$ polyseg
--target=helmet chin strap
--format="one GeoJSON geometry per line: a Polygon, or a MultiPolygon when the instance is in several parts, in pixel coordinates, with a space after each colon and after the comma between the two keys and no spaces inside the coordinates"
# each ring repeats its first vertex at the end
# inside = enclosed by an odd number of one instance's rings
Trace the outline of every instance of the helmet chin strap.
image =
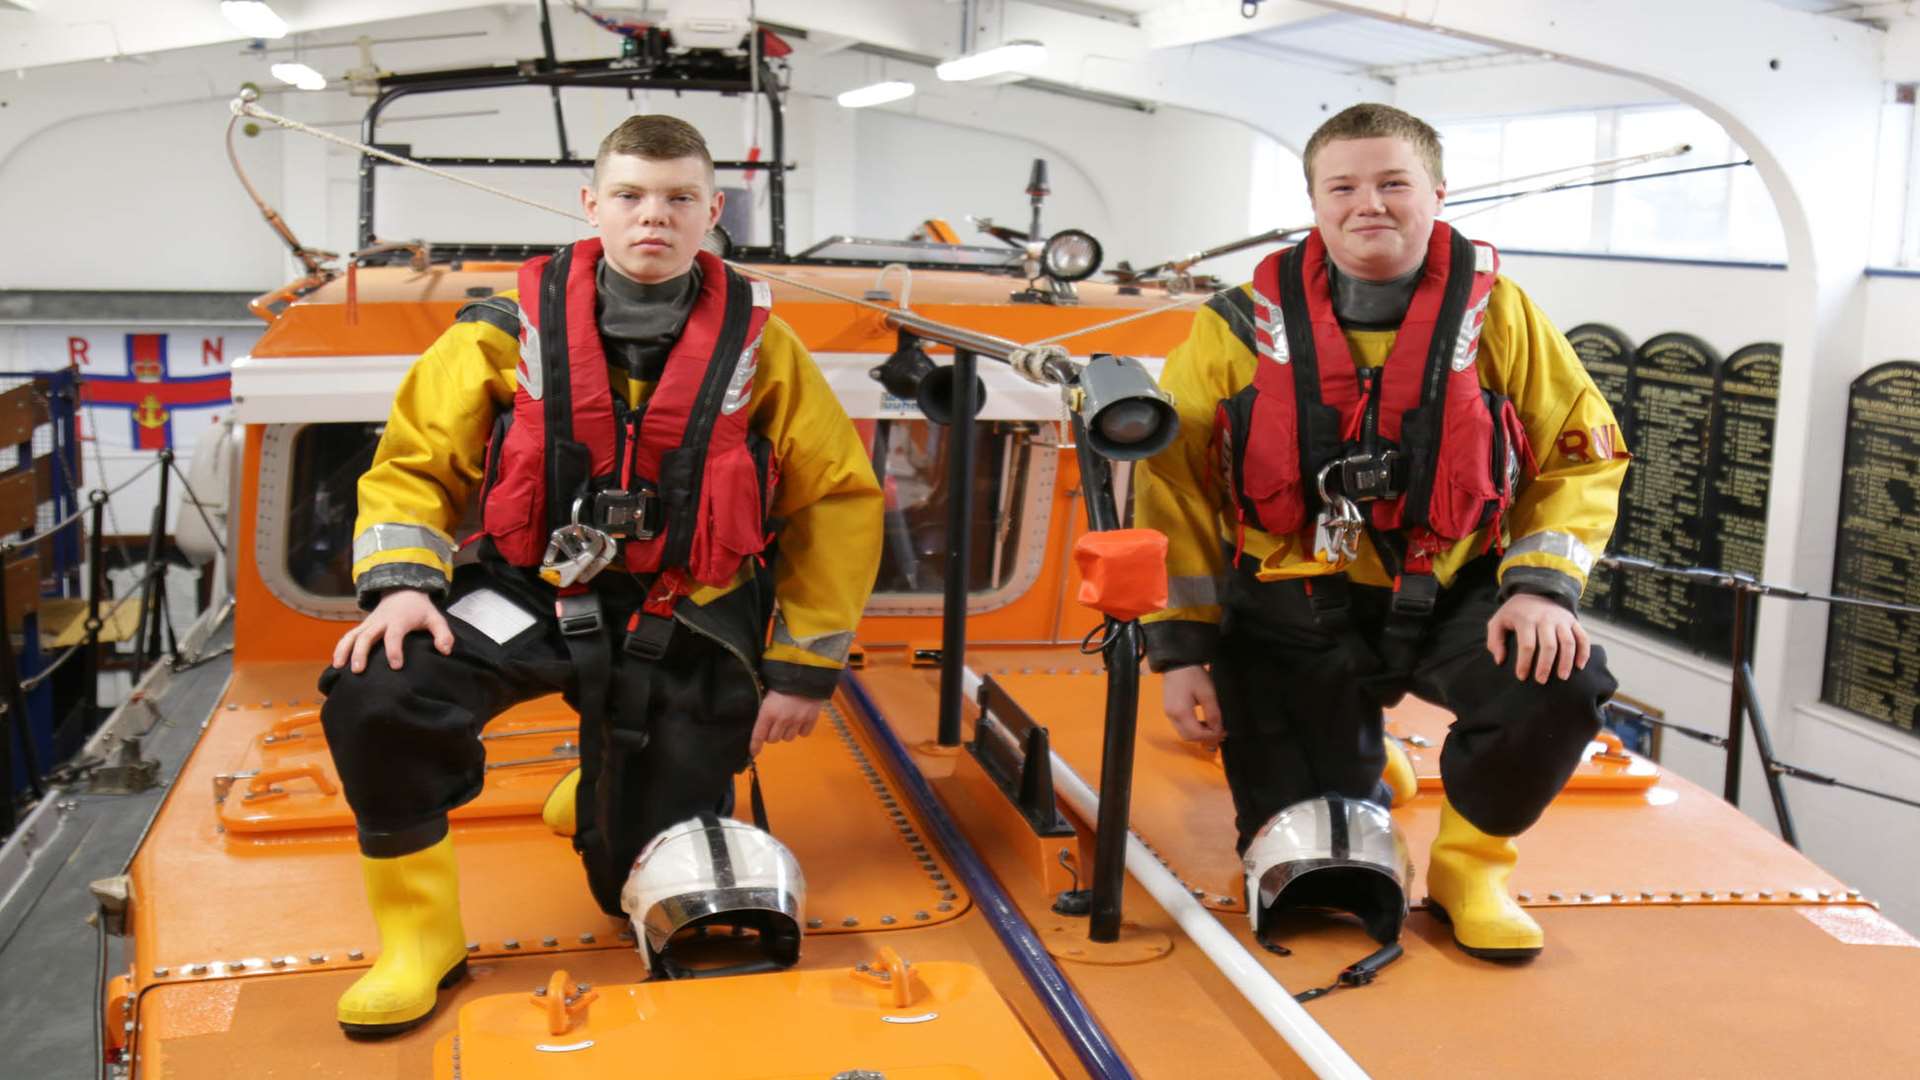
{"type": "Polygon", "coordinates": [[[1396,941],[1386,944],[1364,958],[1343,969],[1333,984],[1304,991],[1294,995],[1295,1001],[1304,1003],[1326,995],[1342,987],[1356,987],[1372,983],[1380,970],[1404,954],[1400,944],[1396,941]]]}

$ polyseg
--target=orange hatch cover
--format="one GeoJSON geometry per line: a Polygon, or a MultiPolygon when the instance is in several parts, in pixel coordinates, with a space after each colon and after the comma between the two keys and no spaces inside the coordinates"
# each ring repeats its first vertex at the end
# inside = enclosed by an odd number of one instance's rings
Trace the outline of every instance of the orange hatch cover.
{"type": "Polygon", "coordinates": [[[573,981],[560,970],[544,985],[481,998],[460,1009],[457,1029],[435,1046],[434,1080],[539,1080],[550,1077],[698,1076],[710,1080],[771,1080],[842,1075],[861,1069],[897,1080],[1012,1080],[1058,1076],[981,968],[958,962],[909,963],[888,949],[878,959],[852,968],[594,987],[573,981]]]}

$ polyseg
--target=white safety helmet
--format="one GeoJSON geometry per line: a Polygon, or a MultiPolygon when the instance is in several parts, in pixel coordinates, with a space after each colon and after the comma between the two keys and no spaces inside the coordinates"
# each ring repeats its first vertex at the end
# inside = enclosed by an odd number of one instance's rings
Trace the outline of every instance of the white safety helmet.
{"type": "Polygon", "coordinates": [[[631,920],[642,958],[652,976],[671,978],[705,974],[673,959],[669,947],[683,931],[719,926],[756,932],[762,960],[712,971],[732,973],[789,968],[798,961],[806,890],[801,868],[788,848],[766,831],[740,821],[703,814],[665,829],[639,853],[621,893],[621,906],[631,920]]]}
{"type": "Polygon", "coordinates": [[[1257,936],[1264,936],[1277,910],[1297,908],[1331,908],[1356,914],[1374,939],[1384,945],[1397,939],[1409,908],[1407,893],[1414,873],[1407,842],[1386,809],[1370,801],[1330,795],[1302,801],[1280,811],[1256,833],[1243,858],[1250,912],[1257,936]]]}

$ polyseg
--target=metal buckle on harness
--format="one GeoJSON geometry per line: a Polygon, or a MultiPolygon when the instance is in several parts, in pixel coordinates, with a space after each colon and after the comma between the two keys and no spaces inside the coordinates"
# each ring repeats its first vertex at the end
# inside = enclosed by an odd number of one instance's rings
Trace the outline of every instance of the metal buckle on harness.
{"type": "Polygon", "coordinates": [[[603,617],[599,597],[590,591],[556,597],[556,615],[561,633],[565,636],[573,636],[594,633],[600,630],[603,624],[603,617]]]}
{"type": "Polygon", "coordinates": [[[1364,502],[1397,497],[1405,491],[1406,464],[1404,456],[1396,449],[1384,448],[1372,453],[1352,453],[1339,461],[1341,493],[1351,499],[1364,502]]]}
{"type": "Polygon", "coordinates": [[[650,540],[659,534],[664,516],[664,505],[656,490],[648,487],[632,491],[616,489],[593,493],[590,524],[612,537],[622,539],[650,540]]]}
{"type": "Polygon", "coordinates": [[[1430,574],[1403,574],[1396,582],[1390,603],[1390,609],[1393,613],[1424,618],[1432,613],[1436,605],[1439,588],[1437,579],[1430,574]]]}

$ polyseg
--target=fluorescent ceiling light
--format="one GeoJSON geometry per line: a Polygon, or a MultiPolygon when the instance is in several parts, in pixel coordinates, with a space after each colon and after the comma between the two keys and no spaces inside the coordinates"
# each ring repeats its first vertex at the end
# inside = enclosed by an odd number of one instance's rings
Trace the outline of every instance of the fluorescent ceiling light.
{"type": "Polygon", "coordinates": [[[838,105],[849,108],[860,108],[900,100],[911,96],[917,91],[914,83],[903,81],[885,81],[843,92],[837,96],[838,105]]]}
{"type": "Polygon", "coordinates": [[[966,81],[1016,71],[1042,63],[1046,57],[1046,47],[1037,41],[1013,41],[992,49],[966,56],[938,65],[935,72],[943,81],[966,81]]]}
{"type": "Polygon", "coordinates": [[[221,7],[223,16],[237,29],[252,38],[277,39],[284,37],[288,31],[286,23],[263,0],[222,0],[221,7]]]}
{"type": "Polygon", "coordinates": [[[271,68],[272,74],[279,80],[303,90],[320,90],[325,88],[327,84],[325,77],[308,65],[301,63],[274,63],[271,68]]]}

